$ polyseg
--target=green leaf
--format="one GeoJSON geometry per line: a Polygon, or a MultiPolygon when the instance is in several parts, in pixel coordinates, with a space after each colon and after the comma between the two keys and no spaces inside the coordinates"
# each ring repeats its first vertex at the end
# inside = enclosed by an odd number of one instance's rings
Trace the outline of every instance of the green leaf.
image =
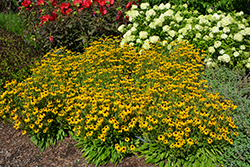
{"type": "Polygon", "coordinates": [[[164,161],[162,161],[159,163],[159,167],[164,167],[164,161]]]}
{"type": "Polygon", "coordinates": [[[161,160],[163,160],[167,153],[165,152],[161,153],[158,157],[160,157],[161,160]]]}
{"type": "Polygon", "coordinates": [[[196,160],[194,164],[194,167],[200,167],[200,164],[198,160],[196,160]]]}

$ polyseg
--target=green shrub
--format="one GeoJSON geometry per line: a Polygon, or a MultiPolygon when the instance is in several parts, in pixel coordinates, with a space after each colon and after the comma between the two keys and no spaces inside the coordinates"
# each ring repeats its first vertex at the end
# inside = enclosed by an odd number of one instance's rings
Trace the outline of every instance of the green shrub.
{"type": "Polygon", "coordinates": [[[203,59],[207,66],[214,67],[217,65],[221,65],[225,64],[227,67],[236,71],[242,69],[248,74],[250,67],[249,51],[250,51],[249,45],[250,43],[250,28],[247,20],[243,18],[243,13],[234,13],[227,14],[220,12],[216,13],[211,9],[207,10],[212,14],[208,15],[199,15],[199,11],[188,11],[188,7],[186,4],[178,6],[169,4],[155,6],[152,10],[148,3],[141,4],[140,9],[136,6],[126,13],[132,23],[127,26],[126,25],[122,25],[117,29],[124,34],[121,44],[122,45],[126,43],[143,50],[149,49],[149,41],[153,43],[157,42],[159,38],[168,49],[172,49],[170,43],[175,40],[184,40],[194,45],[195,48],[204,50],[206,54],[204,54],[203,59]],[[220,28],[216,26],[220,24],[220,28]]]}
{"type": "Polygon", "coordinates": [[[126,20],[122,19],[128,2],[121,0],[117,1],[108,8],[106,4],[104,8],[108,11],[104,18],[100,12],[100,5],[93,5],[89,8],[85,8],[79,12],[77,11],[84,8],[76,7],[73,1],[69,1],[70,5],[68,10],[72,10],[68,16],[61,13],[60,6],[64,1],[61,0],[54,8],[49,1],[44,5],[36,6],[32,2],[31,7],[29,7],[27,11],[23,5],[21,11],[19,15],[26,24],[25,26],[27,27],[25,32],[34,36],[31,38],[32,42],[36,42],[40,44],[44,53],[46,53],[50,50],[56,47],[60,48],[66,46],[68,50],[74,51],[83,52],[84,48],[88,46],[90,42],[98,39],[104,36],[113,35],[117,36],[121,34],[119,31],[117,31],[118,26],[124,23],[126,24],[126,20]],[[44,16],[56,17],[55,21],[48,21],[41,25],[41,17],[46,17],[44,16]],[[116,16],[118,15],[117,7],[122,13],[120,19],[116,20],[116,16]],[[94,16],[92,13],[95,11],[94,16]],[[59,9],[56,11],[54,10],[59,9]]]}
{"type": "Polygon", "coordinates": [[[7,90],[2,86],[4,86],[6,81],[16,80],[16,81],[20,82],[24,80],[27,76],[31,74],[30,68],[36,60],[41,60],[42,56],[41,52],[35,50],[33,45],[29,45],[25,42],[23,38],[16,34],[10,31],[3,28],[0,28],[0,77],[1,75],[0,82],[0,92],[7,90]]]}
{"type": "Polygon", "coordinates": [[[212,165],[217,163],[216,156],[224,147],[233,142],[232,137],[238,134],[235,130],[236,126],[231,116],[232,111],[237,107],[232,102],[225,99],[217,93],[213,94],[207,93],[202,87],[207,87],[206,80],[201,80],[200,76],[203,72],[203,66],[196,63],[202,61],[199,52],[195,52],[192,45],[188,45],[183,42],[173,43],[173,51],[169,54],[166,49],[159,45],[154,45],[152,50],[145,51],[140,54],[134,48],[127,45],[120,47],[118,37],[97,40],[81,54],[72,52],[61,48],[61,54],[56,50],[45,55],[46,60],[35,63],[32,75],[21,83],[14,81],[5,85],[7,90],[0,97],[0,115],[6,122],[13,123],[15,128],[23,129],[23,134],[27,133],[31,138],[42,150],[65,136],[69,133],[79,142],[76,146],[84,148],[83,156],[87,157],[88,161],[97,165],[109,162],[118,162],[125,157],[133,154],[135,150],[148,157],[146,162],[164,165],[165,161],[169,163],[179,163],[183,165],[204,164],[212,165]],[[139,140],[134,138],[136,134],[150,144],[142,144],[139,140]]]}

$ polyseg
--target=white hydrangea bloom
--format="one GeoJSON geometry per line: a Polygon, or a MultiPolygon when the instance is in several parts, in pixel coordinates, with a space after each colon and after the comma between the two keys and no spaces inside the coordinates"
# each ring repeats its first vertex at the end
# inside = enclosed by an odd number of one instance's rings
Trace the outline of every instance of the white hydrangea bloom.
{"type": "Polygon", "coordinates": [[[241,45],[240,48],[241,50],[245,50],[246,49],[245,45],[241,45]]]}
{"type": "Polygon", "coordinates": [[[145,40],[143,45],[142,48],[146,49],[146,50],[150,48],[149,40],[147,40],[149,39],[145,40]]]}
{"type": "Polygon", "coordinates": [[[210,38],[213,38],[213,36],[214,38],[213,33],[210,32],[209,35],[210,38]]]}
{"type": "Polygon", "coordinates": [[[185,36],[187,34],[187,30],[184,26],[184,28],[178,30],[178,33],[180,33],[185,36]]]}
{"type": "Polygon", "coordinates": [[[137,29],[134,27],[133,26],[130,30],[131,32],[135,32],[137,29]]]}
{"type": "Polygon", "coordinates": [[[176,32],[174,30],[170,30],[169,32],[168,30],[168,34],[173,38],[175,36],[176,32]]]}
{"type": "Polygon", "coordinates": [[[159,10],[159,7],[156,5],[154,5],[153,8],[155,10],[159,10]]]}
{"type": "Polygon", "coordinates": [[[202,17],[199,21],[199,24],[207,24],[208,26],[209,22],[207,19],[203,18],[202,17]]]}
{"type": "Polygon", "coordinates": [[[146,21],[150,21],[151,20],[150,16],[146,16],[146,21]]]}
{"type": "Polygon", "coordinates": [[[160,39],[159,36],[151,36],[149,39],[150,42],[156,44],[154,43],[158,43],[156,42],[160,39]]]}
{"type": "Polygon", "coordinates": [[[134,3],[131,8],[131,10],[137,9],[138,8],[136,4],[135,6],[134,3]]]}
{"type": "Polygon", "coordinates": [[[139,38],[138,40],[137,38],[136,43],[142,43],[142,42],[139,38]]]}
{"type": "Polygon", "coordinates": [[[123,23],[122,25],[118,27],[118,32],[119,30],[122,34],[124,31],[124,29],[125,25],[123,23]]]}
{"type": "Polygon", "coordinates": [[[245,30],[245,34],[248,35],[250,35],[250,28],[248,26],[245,30]]]}
{"type": "Polygon", "coordinates": [[[165,8],[168,9],[170,9],[171,5],[172,4],[168,3],[166,5],[165,3],[165,8]]]}
{"type": "Polygon", "coordinates": [[[202,25],[201,27],[198,23],[197,25],[196,23],[195,28],[200,31],[202,30],[202,25]]]}
{"type": "Polygon", "coordinates": [[[133,27],[137,28],[139,25],[138,23],[133,23],[133,27]]]}
{"type": "Polygon", "coordinates": [[[134,46],[134,44],[135,43],[131,42],[130,41],[129,46],[134,46]]]}
{"type": "Polygon", "coordinates": [[[220,62],[223,61],[223,56],[218,56],[218,59],[220,62]]]}
{"type": "Polygon", "coordinates": [[[238,24],[238,28],[241,29],[245,29],[246,28],[244,24],[238,24]]]}
{"type": "Polygon", "coordinates": [[[139,33],[139,37],[142,39],[146,39],[148,35],[148,32],[144,31],[142,31],[139,33]]]}
{"type": "Polygon", "coordinates": [[[160,11],[161,10],[165,9],[165,6],[162,2],[159,6],[160,11]]]}
{"type": "Polygon", "coordinates": [[[155,13],[154,9],[149,9],[151,10],[146,11],[146,16],[151,16],[149,17],[156,15],[156,11],[155,13]]]}
{"type": "Polygon", "coordinates": [[[183,7],[187,8],[189,6],[187,4],[183,4],[183,7]]]}
{"type": "Polygon", "coordinates": [[[207,35],[206,35],[202,38],[206,41],[208,41],[209,40],[209,36],[207,35]]]}
{"type": "Polygon", "coordinates": [[[163,14],[167,17],[173,16],[174,12],[174,11],[170,9],[171,10],[168,10],[163,14]]]}
{"type": "Polygon", "coordinates": [[[229,36],[226,34],[222,34],[221,37],[223,39],[225,39],[229,36]]]}
{"type": "Polygon", "coordinates": [[[175,9],[177,5],[174,5],[170,8],[175,9]]]}
{"type": "Polygon", "coordinates": [[[201,38],[201,33],[197,33],[196,36],[196,38],[201,38]]]}
{"type": "Polygon", "coordinates": [[[143,10],[147,9],[148,5],[149,6],[151,5],[148,3],[142,3],[140,6],[141,9],[143,10]]]}
{"type": "Polygon", "coordinates": [[[225,52],[225,50],[223,49],[218,52],[223,55],[225,52]]]}
{"type": "Polygon", "coordinates": [[[212,46],[208,48],[208,52],[213,53],[215,52],[215,50],[213,46],[212,46]]]}
{"type": "Polygon", "coordinates": [[[120,44],[121,48],[122,46],[123,48],[125,43],[123,39],[120,44]]]}
{"type": "Polygon", "coordinates": [[[236,48],[234,47],[233,46],[231,50],[233,51],[236,51],[236,48]]]}
{"type": "Polygon", "coordinates": [[[242,34],[237,33],[237,34],[234,35],[234,40],[239,41],[239,42],[243,40],[243,38],[242,34]]]}
{"type": "Polygon", "coordinates": [[[162,43],[162,44],[164,47],[167,43],[168,42],[164,40],[162,43]]]}
{"type": "Polygon", "coordinates": [[[212,18],[216,18],[214,19],[218,20],[220,19],[220,15],[219,15],[216,13],[212,15],[212,18]]]}
{"type": "Polygon", "coordinates": [[[172,45],[169,44],[167,47],[168,50],[171,50],[172,49],[172,45]]]}
{"type": "Polygon", "coordinates": [[[178,23],[183,20],[183,17],[178,16],[175,18],[178,23]]]}
{"type": "Polygon", "coordinates": [[[246,35],[245,30],[241,30],[240,32],[239,30],[239,34],[244,35],[246,35]]]}
{"type": "Polygon", "coordinates": [[[223,30],[224,33],[229,33],[230,32],[230,28],[228,27],[224,27],[223,30]]]}
{"type": "Polygon", "coordinates": [[[170,26],[166,25],[164,26],[163,27],[163,32],[167,32],[170,28],[170,26]]]}
{"type": "Polygon", "coordinates": [[[250,68],[250,63],[247,63],[246,66],[248,68],[250,68]]]}
{"type": "Polygon", "coordinates": [[[192,25],[190,24],[186,24],[185,28],[188,32],[188,30],[192,30],[192,25]]]}
{"type": "Polygon", "coordinates": [[[223,56],[223,61],[227,63],[231,61],[229,60],[231,60],[229,55],[225,54],[223,56]]]}
{"type": "Polygon", "coordinates": [[[211,30],[213,33],[218,33],[219,31],[219,27],[212,27],[211,30]]]}
{"type": "Polygon", "coordinates": [[[206,11],[208,11],[208,13],[212,13],[214,11],[210,8],[206,11]]]}
{"type": "Polygon", "coordinates": [[[214,46],[216,48],[220,47],[221,46],[221,42],[219,41],[215,41],[214,46]]]}
{"type": "Polygon", "coordinates": [[[152,29],[156,29],[156,23],[155,22],[151,22],[149,25],[150,28],[152,29]]]}
{"type": "Polygon", "coordinates": [[[132,22],[132,20],[136,18],[136,17],[140,15],[138,11],[134,10],[131,10],[126,12],[127,16],[129,16],[129,21],[132,22]]]}
{"type": "Polygon", "coordinates": [[[208,67],[212,67],[212,62],[207,62],[206,65],[208,67]]]}
{"type": "Polygon", "coordinates": [[[123,38],[125,38],[132,35],[130,34],[132,33],[129,29],[123,36],[123,38]]]}
{"type": "Polygon", "coordinates": [[[164,20],[158,19],[154,19],[155,24],[156,26],[160,26],[161,28],[163,21],[164,20]]]}
{"type": "Polygon", "coordinates": [[[238,57],[239,56],[239,52],[235,52],[233,53],[234,57],[238,57]]]}

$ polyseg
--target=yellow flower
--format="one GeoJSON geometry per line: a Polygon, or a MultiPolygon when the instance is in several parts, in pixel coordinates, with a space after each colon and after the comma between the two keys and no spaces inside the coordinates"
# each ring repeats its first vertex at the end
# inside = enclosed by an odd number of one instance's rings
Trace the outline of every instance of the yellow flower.
{"type": "Polygon", "coordinates": [[[127,150],[126,146],[122,146],[121,148],[122,152],[123,153],[127,151],[127,150]]]}
{"type": "Polygon", "coordinates": [[[238,132],[234,132],[234,135],[237,136],[238,136],[238,132]]]}
{"type": "Polygon", "coordinates": [[[220,136],[219,134],[217,137],[218,140],[221,140],[222,138],[221,134],[220,136]]]}
{"type": "Polygon", "coordinates": [[[122,151],[122,147],[119,146],[115,148],[118,150],[116,151],[121,152],[122,151]]]}
{"type": "Polygon", "coordinates": [[[190,132],[190,128],[188,127],[187,127],[183,130],[185,130],[185,132],[189,133],[190,132]]]}
{"type": "Polygon", "coordinates": [[[39,129],[37,129],[33,132],[38,133],[39,131],[39,129]]]}
{"type": "Polygon", "coordinates": [[[170,146],[171,149],[175,147],[175,144],[173,142],[170,146]]]}
{"type": "Polygon", "coordinates": [[[134,145],[130,145],[130,149],[133,150],[136,148],[134,145]]]}
{"type": "Polygon", "coordinates": [[[206,140],[208,141],[209,145],[210,144],[214,141],[210,138],[206,140]]]}
{"type": "Polygon", "coordinates": [[[48,119],[47,122],[50,123],[54,120],[52,119],[48,119]]]}
{"type": "Polygon", "coordinates": [[[131,141],[130,140],[128,137],[124,140],[127,142],[131,141]]]}
{"type": "Polygon", "coordinates": [[[172,135],[172,133],[168,133],[168,134],[169,139],[172,135]]]}
{"type": "Polygon", "coordinates": [[[23,135],[26,134],[26,130],[23,130],[22,133],[23,135]]]}
{"type": "Polygon", "coordinates": [[[162,141],[166,138],[162,135],[159,135],[158,138],[158,140],[162,141]]]}
{"type": "Polygon", "coordinates": [[[164,140],[163,142],[164,144],[168,144],[168,140],[164,140]]]}
{"type": "Polygon", "coordinates": [[[34,124],[31,124],[30,127],[32,130],[34,128],[34,124]]]}
{"type": "Polygon", "coordinates": [[[193,139],[189,138],[188,137],[187,142],[190,146],[194,144],[193,139]]]}
{"type": "Polygon", "coordinates": [[[233,140],[231,139],[230,139],[227,141],[231,144],[233,144],[233,140]]]}

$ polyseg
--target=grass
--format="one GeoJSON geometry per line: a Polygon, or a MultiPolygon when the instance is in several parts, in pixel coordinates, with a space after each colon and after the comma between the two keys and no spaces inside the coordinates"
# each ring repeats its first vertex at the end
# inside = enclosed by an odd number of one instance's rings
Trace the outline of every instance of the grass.
{"type": "MultiPolygon", "coordinates": [[[[205,69],[204,74],[201,79],[205,79],[208,81],[208,85],[212,85],[212,88],[207,88],[208,93],[213,93],[217,92],[222,95],[228,100],[232,100],[237,107],[234,111],[233,116],[238,122],[239,130],[239,136],[234,138],[234,144],[226,147],[224,151],[223,156],[219,157],[222,162],[223,160],[224,166],[250,166],[250,139],[249,135],[250,131],[250,80],[248,77],[244,77],[233,71],[225,67],[223,67],[216,69],[205,69]]],[[[23,26],[20,19],[18,18],[16,14],[10,13],[12,14],[0,14],[0,24],[13,32],[23,36],[23,26]]],[[[27,39],[30,37],[26,37],[23,39],[27,39]]]]}

